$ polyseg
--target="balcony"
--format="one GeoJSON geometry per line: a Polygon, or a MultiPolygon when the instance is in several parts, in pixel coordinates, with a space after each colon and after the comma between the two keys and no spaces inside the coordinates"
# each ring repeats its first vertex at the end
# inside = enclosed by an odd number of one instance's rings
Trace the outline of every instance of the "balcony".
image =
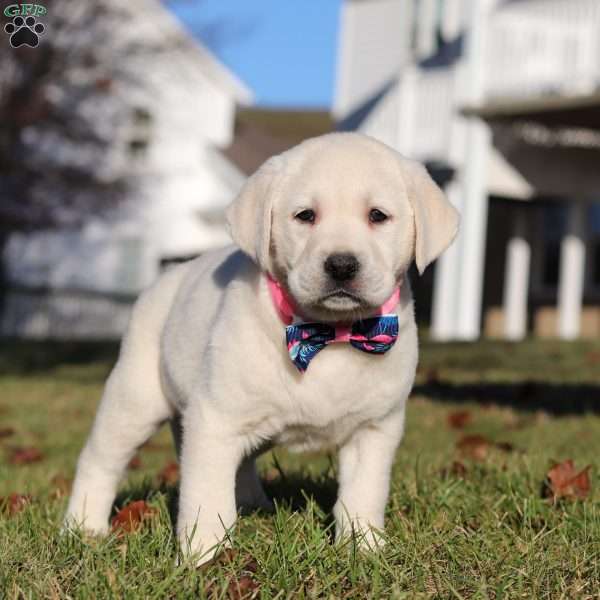
{"type": "Polygon", "coordinates": [[[555,0],[534,0],[506,3],[491,13],[487,19],[486,46],[484,72],[485,101],[490,102],[524,100],[543,97],[570,96],[580,96],[592,93],[600,87],[600,3],[596,1],[580,0],[559,1],[555,0]]]}

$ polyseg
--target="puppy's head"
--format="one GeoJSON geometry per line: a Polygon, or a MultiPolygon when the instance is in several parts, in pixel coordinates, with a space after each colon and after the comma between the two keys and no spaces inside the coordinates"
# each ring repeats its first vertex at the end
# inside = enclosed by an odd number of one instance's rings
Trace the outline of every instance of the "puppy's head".
{"type": "Polygon", "coordinates": [[[318,319],[340,320],[365,315],[386,301],[405,274],[414,258],[420,274],[452,241],[458,228],[458,214],[420,164],[406,159],[383,144],[360,134],[336,133],[308,140],[288,151],[267,161],[248,181],[227,212],[233,239],[264,271],[269,272],[287,288],[304,314],[318,319]]]}

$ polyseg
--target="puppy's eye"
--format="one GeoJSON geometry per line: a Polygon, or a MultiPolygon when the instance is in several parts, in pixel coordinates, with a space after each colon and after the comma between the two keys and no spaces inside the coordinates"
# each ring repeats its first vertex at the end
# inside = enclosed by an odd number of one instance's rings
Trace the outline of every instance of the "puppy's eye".
{"type": "Polygon", "coordinates": [[[369,221],[372,223],[381,223],[387,220],[388,220],[389,217],[379,209],[371,209],[370,213],[369,214],[369,221]]]}
{"type": "Polygon", "coordinates": [[[310,209],[305,209],[295,215],[295,219],[303,222],[310,223],[314,223],[316,216],[315,212],[310,209]]]}

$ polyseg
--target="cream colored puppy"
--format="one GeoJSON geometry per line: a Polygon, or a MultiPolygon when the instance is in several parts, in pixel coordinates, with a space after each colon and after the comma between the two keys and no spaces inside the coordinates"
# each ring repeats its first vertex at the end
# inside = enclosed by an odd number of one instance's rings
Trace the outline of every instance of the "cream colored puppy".
{"type": "Polygon", "coordinates": [[[353,529],[363,533],[363,543],[372,543],[383,526],[392,462],[403,432],[405,404],[413,383],[418,354],[412,299],[406,272],[414,258],[420,272],[450,244],[457,230],[458,215],[421,165],[405,159],[381,143],[361,135],[336,133],[312,139],[268,161],[251,177],[227,213],[235,246],[211,252],[167,272],[137,301],[117,363],[108,380],[89,439],[80,455],[66,522],[99,533],[106,532],[117,485],[133,453],[168,419],[174,424],[176,443],[180,437],[181,486],[177,529],[183,552],[196,554],[199,563],[209,559],[234,523],[239,505],[269,506],[253,465],[256,454],[273,443],[301,450],[335,447],[339,449],[339,497],[334,509],[338,539],[353,529]],[[305,373],[298,370],[287,351],[285,329],[268,286],[266,273],[279,283],[304,321],[343,323],[371,316],[400,288],[400,301],[391,309],[398,319],[398,338],[385,354],[368,354],[346,343],[331,344],[315,355],[305,373]]]}

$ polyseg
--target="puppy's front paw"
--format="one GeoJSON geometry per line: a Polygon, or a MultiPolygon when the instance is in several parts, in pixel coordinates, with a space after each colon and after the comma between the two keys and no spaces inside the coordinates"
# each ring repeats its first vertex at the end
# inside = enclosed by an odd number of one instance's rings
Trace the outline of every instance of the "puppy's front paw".
{"type": "Polygon", "coordinates": [[[343,542],[349,539],[353,539],[358,547],[365,550],[375,551],[383,547],[385,540],[383,532],[383,517],[374,515],[370,517],[354,514],[351,516],[343,506],[337,505],[334,508],[334,513],[336,525],[336,542],[343,542]]]}
{"type": "Polygon", "coordinates": [[[77,515],[67,514],[63,522],[60,530],[61,534],[68,534],[76,531],[80,531],[88,535],[99,536],[104,536],[108,535],[110,528],[108,522],[98,521],[97,523],[83,517],[78,517],[77,515]]]}
{"type": "Polygon", "coordinates": [[[181,564],[189,561],[193,561],[194,566],[199,567],[211,561],[220,553],[225,549],[231,547],[231,539],[229,535],[225,535],[222,527],[220,528],[221,536],[214,534],[206,534],[207,529],[202,533],[199,526],[195,525],[191,527],[180,528],[178,534],[180,549],[180,554],[179,563],[181,564]]]}

